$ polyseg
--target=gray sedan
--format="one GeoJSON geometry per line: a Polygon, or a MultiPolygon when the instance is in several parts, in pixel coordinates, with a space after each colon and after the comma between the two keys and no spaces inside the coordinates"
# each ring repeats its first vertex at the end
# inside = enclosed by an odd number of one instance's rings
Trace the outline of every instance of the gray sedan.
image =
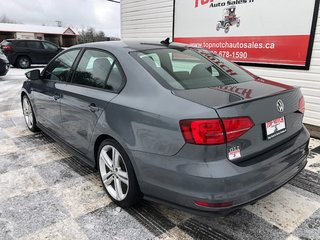
{"type": "Polygon", "coordinates": [[[98,170],[107,193],[114,202],[122,207],[132,206],[143,198],[159,202],[200,214],[211,214],[217,212],[228,212],[247,204],[254,202],[281,187],[300,172],[305,167],[308,154],[309,133],[302,124],[305,107],[300,89],[257,77],[244,69],[206,50],[182,44],[171,43],[115,42],[102,42],[75,46],[64,51],[52,60],[42,71],[32,70],[26,74],[28,79],[24,82],[21,94],[21,98],[26,124],[31,131],[41,130],[69,149],[77,157],[98,170]]]}

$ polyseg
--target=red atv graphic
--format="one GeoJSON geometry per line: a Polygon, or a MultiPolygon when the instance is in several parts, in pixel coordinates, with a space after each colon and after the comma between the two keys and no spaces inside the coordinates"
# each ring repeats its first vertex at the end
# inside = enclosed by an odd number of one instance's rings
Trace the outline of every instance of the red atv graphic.
{"type": "Polygon", "coordinates": [[[227,33],[228,33],[231,26],[236,25],[238,28],[240,25],[240,18],[236,16],[235,12],[236,8],[236,6],[231,6],[226,8],[225,7],[223,14],[223,20],[219,21],[217,25],[216,30],[219,31],[221,27],[223,30],[224,28],[224,32],[227,33]]]}

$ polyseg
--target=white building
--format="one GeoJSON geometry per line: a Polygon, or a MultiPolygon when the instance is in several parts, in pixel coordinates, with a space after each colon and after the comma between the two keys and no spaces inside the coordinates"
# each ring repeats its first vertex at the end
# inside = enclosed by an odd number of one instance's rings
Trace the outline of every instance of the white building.
{"type": "MultiPolygon", "coordinates": [[[[121,25],[122,39],[124,40],[141,38],[159,41],[169,37],[172,39],[173,35],[174,21],[174,13],[177,14],[177,9],[174,10],[174,4],[179,1],[170,0],[121,0],[121,25]]],[[[313,134],[320,134],[320,59],[320,21],[316,26],[315,38],[313,46],[311,62],[309,70],[297,70],[280,68],[264,67],[245,67],[255,74],[262,77],[282,83],[301,87],[305,97],[306,105],[305,122],[309,127],[313,134]]],[[[196,1],[199,5],[201,0],[180,0],[180,6],[186,2],[192,1],[193,5],[196,1]]],[[[185,17],[186,23],[190,22],[190,16],[185,12],[185,17]]],[[[292,7],[285,9],[284,17],[289,17],[285,14],[290,11],[292,7]]],[[[223,1],[225,0],[205,1],[201,1],[201,3],[223,1]]],[[[184,29],[187,33],[189,26],[186,24],[184,29]]],[[[303,16],[306,18],[311,16],[303,16]]]]}

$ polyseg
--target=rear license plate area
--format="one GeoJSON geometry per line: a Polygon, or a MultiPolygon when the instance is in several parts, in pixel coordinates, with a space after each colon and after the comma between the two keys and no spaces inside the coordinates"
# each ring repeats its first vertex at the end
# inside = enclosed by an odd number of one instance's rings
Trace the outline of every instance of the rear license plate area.
{"type": "Polygon", "coordinates": [[[281,117],[265,123],[265,126],[267,138],[269,140],[274,138],[286,132],[286,126],[285,117],[281,117]]]}

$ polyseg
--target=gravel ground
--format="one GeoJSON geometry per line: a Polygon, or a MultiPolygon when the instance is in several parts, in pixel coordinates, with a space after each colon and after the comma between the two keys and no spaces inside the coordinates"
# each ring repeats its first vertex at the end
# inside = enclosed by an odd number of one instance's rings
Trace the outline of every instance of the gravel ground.
{"type": "Polygon", "coordinates": [[[19,95],[21,86],[24,79],[24,70],[12,68],[6,77],[0,77],[0,239],[134,239],[217,239],[221,240],[230,239],[288,239],[292,240],[301,239],[320,239],[320,140],[312,139],[310,144],[311,152],[308,165],[304,171],[284,187],[254,205],[246,207],[227,217],[208,218],[195,216],[161,205],[145,201],[139,206],[124,210],[115,206],[105,194],[97,174],[41,132],[34,134],[27,130],[22,114],[19,95]]]}

